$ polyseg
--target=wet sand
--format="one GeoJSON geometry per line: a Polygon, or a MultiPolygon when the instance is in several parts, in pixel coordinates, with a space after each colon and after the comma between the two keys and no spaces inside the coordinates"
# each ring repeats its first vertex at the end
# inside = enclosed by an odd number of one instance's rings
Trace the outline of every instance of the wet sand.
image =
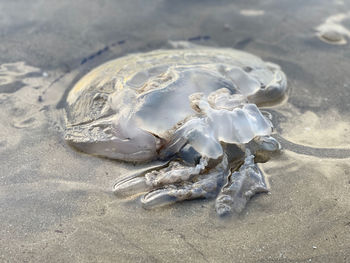
{"type": "Polygon", "coordinates": [[[276,262],[350,262],[350,142],[348,137],[350,126],[350,79],[348,75],[350,67],[350,45],[333,45],[320,41],[314,29],[331,16],[349,10],[350,2],[302,1],[270,1],[258,5],[242,1],[167,1],[163,0],[141,1],[46,1],[34,0],[29,3],[25,0],[0,2],[1,20],[0,75],[0,262],[276,262]],[[242,49],[280,65],[287,76],[290,89],[289,100],[283,105],[269,110],[284,151],[261,166],[269,181],[271,193],[255,196],[241,215],[220,220],[215,212],[213,200],[188,201],[158,210],[144,210],[136,198],[118,199],[112,193],[113,181],[140,166],[94,157],[74,151],[63,140],[63,102],[68,91],[79,78],[92,68],[108,60],[133,52],[145,51],[166,47],[169,40],[189,40],[197,44],[242,49]]]}

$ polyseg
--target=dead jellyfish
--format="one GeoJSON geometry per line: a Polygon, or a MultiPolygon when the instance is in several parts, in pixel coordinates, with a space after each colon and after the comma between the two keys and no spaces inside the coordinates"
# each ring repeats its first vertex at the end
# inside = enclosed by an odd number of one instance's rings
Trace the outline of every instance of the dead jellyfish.
{"type": "Polygon", "coordinates": [[[266,182],[256,162],[266,161],[269,154],[279,150],[281,145],[271,136],[273,126],[267,116],[258,107],[279,104],[286,96],[286,77],[277,65],[263,61],[257,57],[242,51],[227,49],[197,47],[190,49],[158,50],[147,53],[133,54],[107,62],[88,73],[73,87],[67,98],[65,140],[74,147],[89,154],[130,162],[155,162],[151,167],[117,180],[113,191],[119,196],[142,194],[141,202],[146,209],[165,205],[184,200],[200,198],[216,198],[216,212],[221,215],[234,211],[238,212],[242,211],[250,197],[257,193],[267,191],[266,182]]]}
{"type": "Polygon", "coordinates": [[[343,45],[347,43],[347,38],[349,38],[350,36],[350,32],[345,26],[341,24],[344,20],[349,19],[350,15],[350,13],[344,14],[345,13],[341,13],[339,14],[333,15],[327,18],[324,23],[323,23],[316,28],[317,34],[320,39],[325,42],[329,44],[343,45]]]}

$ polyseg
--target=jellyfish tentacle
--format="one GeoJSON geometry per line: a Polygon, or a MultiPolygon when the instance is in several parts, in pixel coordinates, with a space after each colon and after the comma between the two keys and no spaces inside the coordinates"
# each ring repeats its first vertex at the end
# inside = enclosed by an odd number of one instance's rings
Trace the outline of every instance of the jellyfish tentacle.
{"type": "Polygon", "coordinates": [[[159,170],[155,170],[150,172],[145,175],[146,183],[151,186],[155,188],[164,185],[177,183],[190,180],[194,176],[198,175],[204,170],[205,170],[208,164],[208,158],[204,157],[201,157],[200,162],[195,166],[185,166],[178,162],[171,162],[169,166],[163,169],[159,170]]]}
{"type": "Polygon", "coordinates": [[[281,146],[279,142],[273,137],[268,135],[264,136],[259,136],[255,138],[253,140],[256,145],[258,150],[270,152],[276,152],[281,150],[281,146]]]}
{"type": "Polygon", "coordinates": [[[175,161],[168,162],[163,164],[156,167],[149,168],[117,181],[114,186],[114,193],[117,195],[132,195],[137,193],[141,193],[147,191],[158,188],[164,185],[186,181],[190,180],[194,176],[200,174],[206,167],[208,163],[208,158],[202,157],[199,163],[195,166],[187,166],[183,165],[179,162],[175,161]]]}
{"type": "Polygon", "coordinates": [[[177,185],[171,184],[164,187],[150,192],[144,195],[141,200],[143,207],[149,209],[172,204],[176,202],[201,198],[209,198],[214,197],[217,193],[218,189],[222,186],[224,179],[227,176],[228,170],[227,156],[224,156],[222,162],[208,173],[199,175],[195,182],[185,181],[182,185],[177,185]]]}
{"type": "Polygon", "coordinates": [[[144,208],[153,208],[168,205],[177,202],[194,199],[201,198],[205,198],[212,197],[216,192],[218,184],[218,178],[223,172],[217,172],[216,171],[217,175],[213,174],[210,176],[198,181],[194,183],[189,183],[179,187],[174,186],[174,185],[152,191],[143,196],[141,200],[144,208]]]}
{"type": "Polygon", "coordinates": [[[128,176],[123,177],[115,182],[113,189],[114,194],[118,195],[119,196],[123,196],[127,195],[130,196],[138,193],[147,191],[151,190],[151,186],[146,184],[145,176],[148,172],[161,169],[167,166],[168,166],[170,161],[165,161],[161,162],[158,162],[144,169],[139,170],[132,174],[128,176]]]}
{"type": "Polygon", "coordinates": [[[216,210],[219,215],[224,215],[229,214],[233,211],[240,213],[245,208],[246,204],[253,195],[263,192],[267,192],[268,190],[263,174],[254,161],[254,155],[252,155],[249,149],[247,149],[244,164],[240,167],[239,171],[234,172],[228,177],[228,181],[226,185],[222,188],[216,200],[216,205],[215,203],[216,210]]]}

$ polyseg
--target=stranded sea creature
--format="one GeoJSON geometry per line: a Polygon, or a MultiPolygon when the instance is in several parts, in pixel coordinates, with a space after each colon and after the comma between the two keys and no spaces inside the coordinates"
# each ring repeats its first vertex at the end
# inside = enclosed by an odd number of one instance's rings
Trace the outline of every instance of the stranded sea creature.
{"type": "Polygon", "coordinates": [[[66,117],[67,121],[65,137],[66,141],[77,149],[90,154],[131,162],[146,162],[157,161],[153,167],[118,180],[114,187],[115,194],[121,195],[132,195],[138,193],[145,193],[141,199],[144,207],[150,208],[189,199],[216,197],[216,211],[221,215],[229,213],[233,210],[239,213],[244,208],[246,203],[254,194],[267,191],[265,179],[256,163],[266,161],[270,153],[280,150],[280,145],[271,135],[273,128],[267,113],[261,112],[257,106],[268,106],[278,104],[286,97],[286,77],[277,65],[263,61],[259,58],[245,52],[231,49],[204,48],[160,50],[145,53],[133,54],[107,62],[88,73],[76,84],[67,97],[66,117]]]}
{"type": "Polygon", "coordinates": [[[345,20],[349,20],[350,16],[350,12],[346,13],[341,13],[333,15],[329,17],[320,25],[316,28],[317,34],[318,37],[323,41],[329,44],[339,45],[343,45],[347,44],[347,39],[349,39],[350,37],[350,30],[342,24],[345,20]]]}

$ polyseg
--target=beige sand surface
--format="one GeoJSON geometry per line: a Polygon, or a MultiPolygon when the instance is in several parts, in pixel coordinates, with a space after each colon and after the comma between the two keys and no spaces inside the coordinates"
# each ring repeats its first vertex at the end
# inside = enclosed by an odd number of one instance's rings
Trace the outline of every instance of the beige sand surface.
{"type": "Polygon", "coordinates": [[[310,1],[305,2],[283,1],[267,1],[258,5],[242,1],[177,1],[151,0],[146,6],[144,1],[47,1],[24,1],[4,1],[0,3],[0,26],[2,30],[0,51],[0,262],[350,262],[350,156],[349,125],[350,92],[349,88],[350,50],[348,46],[328,45],[317,38],[313,29],[331,15],[350,7],[348,2],[310,1]],[[63,138],[62,107],[66,92],[85,72],[107,60],[135,51],[144,51],[166,46],[168,40],[185,40],[198,36],[210,36],[210,40],[199,40],[200,44],[233,47],[245,50],[281,65],[287,75],[291,91],[288,102],[281,107],[270,110],[284,149],[282,153],[261,166],[269,180],[271,192],[254,197],[241,215],[220,220],[215,213],[213,200],[198,200],[150,211],[142,209],[137,199],[118,199],[111,192],[114,180],[141,167],[78,153],[65,144],[63,138]],[[241,16],[239,10],[264,10],[264,16],[241,16]],[[95,55],[107,46],[108,50],[99,55],[95,55]],[[141,11],[134,6],[144,6],[141,11]]]}

